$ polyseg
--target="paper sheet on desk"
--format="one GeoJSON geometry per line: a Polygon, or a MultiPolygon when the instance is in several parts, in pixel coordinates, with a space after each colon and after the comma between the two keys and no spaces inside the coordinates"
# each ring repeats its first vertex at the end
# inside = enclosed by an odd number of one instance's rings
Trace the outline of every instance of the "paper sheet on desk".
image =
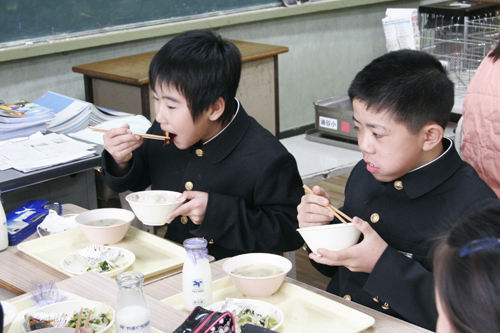
{"type": "MultiPolygon", "coordinates": [[[[145,117],[141,115],[136,115],[129,117],[121,118],[101,123],[97,127],[109,129],[120,127],[124,124],[129,124],[131,131],[137,133],[145,133],[151,126],[151,122],[145,117]]],[[[103,132],[98,132],[87,128],[83,130],[78,132],[67,134],[70,136],[79,139],[98,144],[103,145],[103,132]]]]}
{"type": "Polygon", "coordinates": [[[43,135],[39,132],[29,137],[0,142],[0,170],[4,170],[13,168],[22,172],[26,172],[46,168],[55,165],[61,164],[95,155],[95,145],[81,142],[70,138],[65,135],[52,133],[53,134],[43,135]]]}

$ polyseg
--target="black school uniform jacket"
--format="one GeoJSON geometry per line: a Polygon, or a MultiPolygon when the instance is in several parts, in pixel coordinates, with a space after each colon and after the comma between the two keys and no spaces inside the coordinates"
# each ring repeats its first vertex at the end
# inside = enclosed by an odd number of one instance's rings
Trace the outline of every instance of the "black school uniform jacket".
{"type": "MultiPolygon", "coordinates": [[[[173,143],[164,149],[162,141],[146,139],[141,147],[134,152],[131,170],[124,177],[115,177],[108,172],[108,163],[112,158],[105,150],[102,156],[104,181],[116,192],[145,190],[150,184],[155,190],[168,190],[182,192],[187,189],[208,192],[209,197],[205,216],[202,224],[198,226],[189,221],[184,225],[178,216],[168,227],[165,237],[180,244],[187,238],[196,237],[203,237],[209,241],[208,252],[217,259],[252,252],[262,252],[277,253],[295,250],[304,244],[298,232],[297,207],[303,194],[302,181],[294,158],[278,140],[251,117],[240,107],[231,124],[205,145],[199,143],[185,150],[180,150],[173,143]]],[[[147,133],[165,135],[156,120],[147,133]]]]}
{"type": "Polygon", "coordinates": [[[435,330],[437,315],[434,296],[434,283],[429,252],[436,238],[446,232],[454,222],[475,210],[498,199],[495,194],[479,177],[475,170],[466,162],[462,161],[450,140],[445,138],[443,142],[445,153],[435,161],[409,173],[394,182],[379,182],[366,169],[366,163],[362,160],[353,169],[346,185],[343,211],[349,216],[357,216],[368,222],[371,226],[389,245],[378,261],[371,274],[350,272],[346,267],[331,267],[312,263],[324,274],[333,277],[326,290],[343,297],[349,295],[352,301],[408,321],[431,330],[435,330]]]}

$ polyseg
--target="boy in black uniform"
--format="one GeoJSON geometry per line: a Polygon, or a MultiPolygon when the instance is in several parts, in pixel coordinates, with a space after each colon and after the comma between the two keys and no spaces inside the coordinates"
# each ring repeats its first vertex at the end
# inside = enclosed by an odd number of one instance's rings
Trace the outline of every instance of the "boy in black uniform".
{"type": "Polygon", "coordinates": [[[277,253],[296,250],[304,243],[297,231],[298,225],[296,212],[302,193],[302,182],[294,158],[276,138],[248,115],[235,97],[241,73],[241,54],[234,44],[209,31],[198,30],[182,33],[167,43],[154,57],[150,66],[150,83],[154,92],[156,119],[147,133],[159,135],[170,132],[171,144],[165,148],[162,141],[144,139],[132,135],[128,125],[108,131],[104,136],[103,169],[104,180],[114,191],[121,192],[127,190],[140,191],[152,184],[152,189],[183,192],[182,197],[189,200],[165,218],[177,217],[167,228],[166,238],[179,243],[190,237],[203,237],[207,239],[209,253],[217,259],[249,252],[266,252],[277,253]]]}
{"type": "MultiPolygon", "coordinates": [[[[376,59],[359,72],[352,82],[348,92],[354,108],[354,123],[358,132],[358,144],[364,158],[353,169],[346,185],[343,212],[350,216],[355,216],[353,223],[362,233],[361,241],[356,245],[341,251],[317,250],[321,257],[311,253],[309,257],[320,272],[333,278],[327,287],[327,291],[432,330],[435,328],[437,315],[434,298],[434,285],[428,253],[434,239],[445,231],[462,216],[498,199],[494,193],[478,176],[474,169],[459,157],[451,140],[443,136],[454,101],[453,83],[448,79],[440,62],[432,56],[420,51],[403,50],[386,54],[376,59]]],[[[301,228],[331,223],[333,216],[326,208],[330,200],[321,188],[316,186],[312,194],[303,196],[298,212],[299,224],[301,228]]]]}

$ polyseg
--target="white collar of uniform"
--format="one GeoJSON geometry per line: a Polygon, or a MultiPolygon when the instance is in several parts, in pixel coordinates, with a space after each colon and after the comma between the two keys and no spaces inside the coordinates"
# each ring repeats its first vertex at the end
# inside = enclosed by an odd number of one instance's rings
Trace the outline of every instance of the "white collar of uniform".
{"type": "Polygon", "coordinates": [[[448,148],[442,154],[432,161],[428,162],[428,163],[417,168],[409,172],[409,173],[420,169],[435,162],[441,158],[443,156],[452,148],[453,148],[453,143],[451,139],[447,137],[443,137],[443,139],[446,139],[450,141],[450,144],[448,148]]]}
{"type": "Polygon", "coordinates": [[[239,110],[240,104],[239,100],[235,97],[235,99],[237,103],[237,109],[231,120],[224,128],[211,138],[202,144],[204,145],[208,143],[218,136],[219,135],[227,128],[231,125],[232,121],[234,120],[237,115],[239,110]]]}

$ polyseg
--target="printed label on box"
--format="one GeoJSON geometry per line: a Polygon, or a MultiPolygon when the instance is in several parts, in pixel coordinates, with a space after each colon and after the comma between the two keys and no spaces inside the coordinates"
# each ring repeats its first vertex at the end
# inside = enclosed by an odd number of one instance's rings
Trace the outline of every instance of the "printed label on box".
{"type": "Polygon", "coordinates": [[[319,119],[319,126],[322,127],[331,129],[336,130],[338,130],[338,121],[337,119],[320,116],[319,119]]]}

